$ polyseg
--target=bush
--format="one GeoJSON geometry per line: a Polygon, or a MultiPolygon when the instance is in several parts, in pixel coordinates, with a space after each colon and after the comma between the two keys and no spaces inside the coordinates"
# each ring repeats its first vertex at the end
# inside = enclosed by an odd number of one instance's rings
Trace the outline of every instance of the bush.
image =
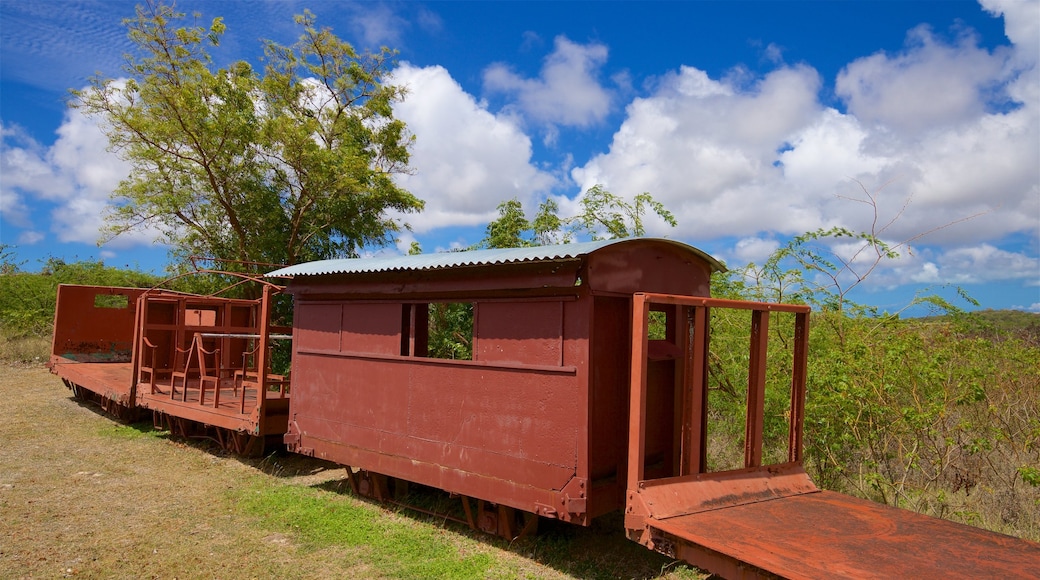
{"type": "Polygon", "coordinates": [[[49,355],[58,284],[73,284],[134,287],[150,287],[160,279],[149,274],[104,266],[101,262],[84,261],[69,263],[56,259],[49,259],[38,273],[22,272],[8,260],[5,252],[3,266],[0,270],[0,360],[9,362],[32,363],[46,360],[49,355]]]}

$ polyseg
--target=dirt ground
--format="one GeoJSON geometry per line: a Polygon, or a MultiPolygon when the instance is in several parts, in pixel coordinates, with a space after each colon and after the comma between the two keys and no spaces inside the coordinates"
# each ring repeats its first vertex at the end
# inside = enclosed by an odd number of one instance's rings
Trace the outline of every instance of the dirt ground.
{"type": "Polygon", "coordinates": [[[301,558],[290,536],[264,529],[236,510],[229,490],[266,478],[277,478],[291,485],[313,485],[327,479],[341,479],[345,472],[314,462],[286,457],[278,459],[286,465],[263,467],[193,445],[148,435],[100,414],[95,407],[71,399],[71,392],[43,368],[2,368],[0,374],[0,511],[0,577],[240,578],[342,578],[356,575],[344,558],[336,558],[336,549],[309,551],[301,558]]]}
{"type": "MultiPolygon", "coordinates": [[[[59,379],[41,367],[0,367],[0,578],[341,578],[381,576],[354,557],[344,557],[348,548],[337,546],[318,548],[299,546],[291,533],[269,529],[235,505],[236,491],[255,486],[288,485],[317,486],[344,478],[344,471],[324,463],[288,455],[245,461],[196,444],[188,444],[114,421],[92,405],[74,400],[59,379]]],[[[490,554],[495,564],[491,577],[563,578],[573,577],[512,551],[441,530],[444,535],[460,538],[460,552],[476,550],[490,554]]],[[[621,537],[622,548],[606,547],[620,562],[642,558],[626,556],[626,547],[658,558],[621,537]]],[[[592,537],[574,542],[578,547],[605,543],[592,537]]],[[[389,511],[384,517],[407,519],[389,511]]]]}
{"type": "MultiPolygon", "coordinates": [[[[339,576],[322,561],[295,559],[287,538],[252,526],[236,513],[227,490],[264,474],[252,466],[181,443],[148,436],[98,413],[95,407],[71,399],[71,393],[43,367],[23,368],[1,367],[0,376],[0,500],[0,577],[124,577],[128,578],[243,577],[304,577],[339,576]]],[[[342,473],[291,473],[302,484],[317,477],[342,477],[342,473]]]]}

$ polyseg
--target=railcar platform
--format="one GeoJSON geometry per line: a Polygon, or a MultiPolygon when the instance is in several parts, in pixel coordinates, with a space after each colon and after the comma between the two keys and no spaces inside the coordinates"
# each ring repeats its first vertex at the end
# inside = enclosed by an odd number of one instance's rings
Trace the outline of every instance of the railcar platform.
{"type": "Polygon", "coordinates": [[[186,386],[174,386],[168,382],[156,384],[153,390],[147,385],[140,385],[137,400],[139,405],[154,411],[196,422],[202,424],[257,435],[284,435],[289,404],[289,393],[267,392],[262,406],[258,404],[258,389],[244,384],[236,385],[233,379],[222,380],[217,390],[211,387],[202,390],[198,379],[189,379],[186,386]]]}
{"type": "Polygon", "coordinates": [[[951,579],[960,578],[1040,578],[1040,545],[1027,541],[829,491],[822,491],[673,517],[649,522],[656,543],[673,542],[674,556],[696,563],[714,562],[708,569],[727,577],[757,576],[747,568],[753,567],[784,578],[893,578],[914,576],[951,579]]]}

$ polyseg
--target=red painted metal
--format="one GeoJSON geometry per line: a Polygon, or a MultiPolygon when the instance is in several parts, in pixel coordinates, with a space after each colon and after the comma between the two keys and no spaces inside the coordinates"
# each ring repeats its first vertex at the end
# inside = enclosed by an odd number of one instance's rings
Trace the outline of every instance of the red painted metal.
{"type": "Polygon", "coordinates": [[[232,442],[232,448],[241,448],[236,434],[262,439],[270,436],[281,437],[286,431],[289,401],[288,378],[270,373],[269,349],[273,337],[284,335],[291,329],[270,326],[270,307],[274,289],[266,285],[262,300],[241,300],[198,296],[162,290],[63,285],[59,286],[50,367],[78,395],[86,394],[123,418],[133,418],[131,413],[146,409],[156,413],[157,423],[171,426],[184,421],[196,423],[199,429],[181,429],[203,434],[210,430],[215,440],[232,442]]]}
{"type": "MultiPolygon", "coordinates": [[[[626,446],[624,430],[616,428],[625,417],[630,296],[633,288],[707,294],[713,262],[672,242],[639,240],[606,246],[586,254],[557,261],[478,264],[442,271],[375,271],[298,276],[287,285],[295,301],[295,330],[290,431],[285,440],[291,449],[389,476],[434,486],[458,494],[580,524],[622,506],[626,446]],[[474,305],[473,360],[443,360],[424,357],[426,339],[421,323],[431,302],[466,302],[474,305]]],[[[665,453],[670,440],[659,440],[656,452],[665,453]]]]}
{"type": "Polygon", "coordinates": [[[286,328],[272,328],[270,324],[270,306],[273,289],[265,286],[261,300],[247,300],[197,296],[160,290],[147,293],[139,298],[136,354],[137,404],[156,413],[259,438],[284,435],[286,429],[289,403],[288,378],[270,373],[269,350],[273,334],[290,330],[286,328]]]}
{"type": "Polygon", "coordinates": [[[635,294],[633,306],[632,363],[629,432],[629,458],[625,522],[629,538],[659,552],[682,559],[726,578],[894,578],[907,576],[945,578],[1040,578],[1040,545],[895,508],[817,489],[802,469],[801,460],[809,308],[802,306],[758,304],[670,295],[635,294]],[[750,310],[747,405],[743,469],[708,473],[703,458],[703,426],[707,408],[703,403],[705,390],[704,352],[709,340],[707,313],[714,308],[750,310]],[[702,442],[684,449],[684,464],[698,469],[672,477],[649,477],[645,465],[646,433],[655,419],[647,402],[650,385],[647,370],[653,363],[647,339],[649,310],[660,304],[688,307],[687,333],[691,337],[683,360],[688,368],[683,389],[690,394],[682,399],[695,415],[682,424],[697,430],[690,439],[702,442]],[[790,312],[795,314],[787,463],[764,465],[762,432],[769,319],[773,312],[790,312]]]}
{"type": "Polygon", "coordinates": [[[651,533],[654,549],[700,565],[726,578],[778,577],[803,579],[862,578],[936,578],[951,579],[1010,578],[1031,579],[1040,578],[1040,545],[1019,539],[832,492],[825,491],[701,512],[654,522],[651,533]]]}
{"type": "Polygon", "coordinates": [[[94,400],[122,417],[130,418],[135,408],[131,363],[137,300],[146,290],[141,289],[75,285],[60,285],[58,289],[51,354],[48,365],[51,371],[65,379],[66,383],[77,395],[94,400]]]}

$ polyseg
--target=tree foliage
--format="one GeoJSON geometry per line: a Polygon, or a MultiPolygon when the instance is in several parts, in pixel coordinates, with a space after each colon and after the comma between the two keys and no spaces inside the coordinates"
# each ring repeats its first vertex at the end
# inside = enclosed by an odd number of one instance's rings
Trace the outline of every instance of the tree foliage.
{"type": "Polygon", "coordinates": [[[155,228],[180,258],[195,254],[245,262],[285,264],[337,256],[354,256],[363,246],[386,244],[404,225],[389,212],[407,213],[422,209],[422,202],[393,183],[393,175],[407,171],[409,138],[403,122],[393,117],[391,105],[404,97],[404,89],[384,83],[394,53],[360,54],[326,28],[318,28],[309,11],[295,18],[303,33],[291,47],[265,41],[266,65],[261,75],[245,60],[217,69],[208,50],[219,45],[226,28],[219,17],[207,28],[183,24],[185,17],[170,6],[151,2],[137,8],[136,17],[124,20],[136,53],[127,56],[126,83],[96,77],[88,89],[74,92],[73,106],[100,120],[113,149],[132,164],[132,172],[113,195],[118,205],[110,215],[106,235],[114,236],[139,228],[155,228]]]}
{"type": "Polygon", "coordinates": [[[485,236],[476,247],[495,248],[528,247],[570,242],[580,236],[587,236],[594,240],[643,236],[646,232],[644,218],[648,210],[652,211],[673,228],[678,224],[675,218],[663,205],[646,192],[639,194],[630,202],[597,184],[586,191],[579,201],[581,210],[576,216],[565,218],[559,217],[559,206],[553,199],[547,199],[540,204],[535,218],[528,221],[521,203],[515,198],[500,203],[498,207],[499,217],[486,226],[485,236]]]}

